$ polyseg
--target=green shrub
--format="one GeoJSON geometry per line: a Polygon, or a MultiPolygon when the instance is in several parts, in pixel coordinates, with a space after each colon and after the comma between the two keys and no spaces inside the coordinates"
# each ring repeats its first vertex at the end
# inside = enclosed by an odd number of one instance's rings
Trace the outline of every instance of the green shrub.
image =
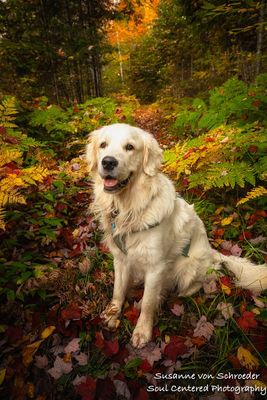
{"type": "Polygon", "coordinates": [[[183,111],[178,115],[173,127],[173,131],[178,135],[185,134],[198,134],[225,124],[234,123],[240,126],[257,121],[261,122],[266,121],[267,95],[267,74],[263,74],[258,76],[256,83],[248,86],[244,82],[234,78],[230,79],[221,86],[210,91],[210,96],[207,106],[202,99],[196,99],[183,111]]]}

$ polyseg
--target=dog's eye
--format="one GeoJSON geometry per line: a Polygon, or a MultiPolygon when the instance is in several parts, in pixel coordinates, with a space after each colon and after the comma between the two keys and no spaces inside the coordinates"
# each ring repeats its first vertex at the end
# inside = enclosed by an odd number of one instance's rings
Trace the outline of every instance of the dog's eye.
{"type": "Polygon", "coordinates": [[[103,142],[100,144],[100,148],[104,149],[107,145],[107,143],[106,142],[103,142]]]}
{"type": "Polygon", "coordinates": [[[126,150],[129,151],[134,150],[134,146],[133,145],[128,143],[125,147],[126,150]]]}

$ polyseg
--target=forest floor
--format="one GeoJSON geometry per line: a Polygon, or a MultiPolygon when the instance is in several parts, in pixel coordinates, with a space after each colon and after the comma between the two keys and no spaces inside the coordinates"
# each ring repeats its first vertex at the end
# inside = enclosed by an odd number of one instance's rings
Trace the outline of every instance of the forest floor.
{"type": "MultiPolygon", "coordinates": [[[[0,389],[1,398],[19,400],[34,399],[38,400],[67,399],[97,400],[202,399],[247,399],[264,398],[267,382],[267,365],[263,355],[267,345],[267,302],[265,298],[235,287],[232,276],[224,273],[216,278],[211,274],[201,291],[192,297],[184,299],[178,298],[175,293],[171,294],[160,311],[158,321],[154,328],[152,341],[144,349],[136,350],[130,344],[130,337],[139,315],[142,289],[135,289],[129,295],[116,332],[108,332],[102,327],[99,315],[112,296],[113,280],[112,257],[101,241],[101,233],[88,208],[92,194],[91,182],[82,176],[69,184],[69,190],[74,183],[76,191],[67,190],[62,198],[50,198],[53,209],[40,205],[48,220],[56,224],[56,219],[67,219],[67,226],[54,226],[59,233],[56,241],[48,240],[41,251],[33,239],[27,241],[27,248],[36,254],[39,250],[43,259],[57,267],[50,270],[44,269],[39,276],[31,277],[20,285],[20,292],[36,290],[32,296],[9,302],[1,306],[0,345],[1,350],[0,389]],[[245,374],[236,377],[230,374],[245,374]]],[[[173,118],[172,113],[158,106],[142,106],[135,111],[134,118],[136,125],[153,133],[164,148],[171,147],[175,142],[168,129],[173,118]]],[[[209,218],[210,231],[216,226],[215,240],[221,243],[224,229],[219,223],[223,218],[227,229],[227,215],[222,218],[221,213],[231,213],[226,207],[219,207],[209,218]]],[[[36,230],[37,211],[32,214],[32,220],[20,224],[21,233],[36,230]]],[[[239,243],[226,241],[224,254],[240,254],[239,243]]],[[[25,249],[15,248],[13,252],[13,262],[18,264],[25,249]]],[[[69,168],[75,171],[78,167],[76,159],[69,162],[69,168]]],[[[56,191],[51,182],[47,182],[51,192],[56,191]]],[[[15,222],[8,229],[13,230],[15,222]]]]}

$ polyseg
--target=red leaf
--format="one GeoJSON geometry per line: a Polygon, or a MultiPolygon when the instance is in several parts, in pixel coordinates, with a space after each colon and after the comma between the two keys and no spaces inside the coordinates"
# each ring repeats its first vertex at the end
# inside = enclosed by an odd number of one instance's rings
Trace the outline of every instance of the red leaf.
{"type": "Polygon", "coordinates": [[[96,339],[94,343],[97,348],[102,349],[104,348],[104,338],[102,332],[98,331],[95,333],[95,337],[96,339]]]}
{"type": "Polygon", "coordinates": [[[61,230],[61,234],[63,237],[67,245],[70,249],[72,249],[74,244],[74,238],[72,232],[69,228],[62,228],[61,230]]]}
{"type": "Polygon", "coordinates": [[[184,160],[188,158],[192,153],[194,150],[193,148],[189,150],[184,154],[183,158],[184,160]]]}
{"type": "Polygon", "coordinates": [[[234,287],[233,286],[233,284],[230,277],[226,276],[223,276],[219,278],[220,282],[220,283],[230,288],[234,287]]]}
{"type": "Polygon", "coordinates": [[[105,355],[109,357],[114,355],[118,353],[119,349],[119,345],[118,340],[113,340],[115,341],[105,341],[104,344],[104,351],[105,355]]]}
{"type": "Polygon", "coordinates": [[[246,230],[247,231],[241,232],[243,233],[239,235],[239,240],[251,239],[253,236],[251,232],[246,230]]]}
{"type": "Polygon", "coordinates": [[[242,316],[237,319],[237,323],[241,329],[245,331],[249,331],[250,328],[256,328],[258,324],[256,320],[255,319],[255,315],[253,312],[249,311],[244,311],[242,315],[242,316]]]}
{"type": "Polygon", "coordinates": [[[252,105],[255,107],[259,107],[261,103],[260,100],[256,100],[252,102],[252,105]]]}
{"type": "Polygon", "coordinates": [[[70,253],[69,257],[72,258],[81,253],[82,253],[84,249],[83,248],[82,243],[77,243],[79,244],[75,245],[73,249],[70,253]]]}
{"type": "Polygon", "coordinates": [[[94,400],[95,396],[96,386],[96,381],[90,377],[87,377],[86,381],[76,386],[76,392],[81,396],[82,400],[94,400]]]}
{"type": "Polygon", "coordinates": [[[19,142],[20,141],[16,138],[11,136],[7,136],[5,137],[4,138],[4,142],[12,144],[18,144],[19,142]]]}
{"type": "Polygon", "coordinates": [[[225,231],[223,228],[218,228],[220,229],[216,229],[214,232],[213,230],[213,234],[214,238],[220,238],[224,235],[225,231]]]}
{"type": "Polygon", "coordinates": [[[72,303],[68,305],[67,308],[61,311],[61,318],[64,320],[76,320],[80,319],[82,315],[82,311],[76,303],[72,303]]]}
{"type": "Polygon", "coordinates": [[[188,351],[188,347],[184,344],[185,340],[184,338],[176,336],[173,336],[172,338],[171,336],[170,343],[165,347],[164,352],[165,356],[173,361],[176,361],[177,356],[186,354],[188,351]]]}
{"type": "Polygon", "coordinates": [[[209,137],[208,137],[203,140],[206,142],[215,142],[215,138],[209,137]]]}
{"type": "Polygon", "coordinates": [[[253,145],[251,145],[251,147],[250,145],[248,149],[250,153],[256,153],[258,151],[258,147],[253,145]]]}
{"type": "Polygon", "coordinates": [[[139,367],[143,372],[150,372],[152,369],[152,367],[149,362],[145,359],[146,360],[143,360],[139,367]]]}
{"type": "Polygon", "coordinates": [[[136,325],[140,312],[141,311],[137,310],[134,306],[130,306],[124,313],[124,316],[130,321],[132,325],[136,325]]]}
{"type": "Polygon", "coordinates": [[[242,365],[241,365],[239,360],[238,359],[235,355],[230,355],[232,354],[228,355],[228,357],[227,357],[231,364],[232,364],[233,368],[237,369],[241,369],[242,367],[242,365]]]}

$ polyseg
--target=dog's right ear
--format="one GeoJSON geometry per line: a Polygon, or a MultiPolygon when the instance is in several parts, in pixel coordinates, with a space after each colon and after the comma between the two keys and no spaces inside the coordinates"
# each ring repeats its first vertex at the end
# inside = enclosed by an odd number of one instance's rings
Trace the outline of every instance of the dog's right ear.
{"type": "Polygon", "coordinates": [[[97,151],[96,138],[99,133],[100,130],[96,130],[96,131],[91,132],[89,136],[89,142],[86,146],[86,159],[88,163],[89,167],[89,171],[95,171],[97,167],[97,151]]]}

